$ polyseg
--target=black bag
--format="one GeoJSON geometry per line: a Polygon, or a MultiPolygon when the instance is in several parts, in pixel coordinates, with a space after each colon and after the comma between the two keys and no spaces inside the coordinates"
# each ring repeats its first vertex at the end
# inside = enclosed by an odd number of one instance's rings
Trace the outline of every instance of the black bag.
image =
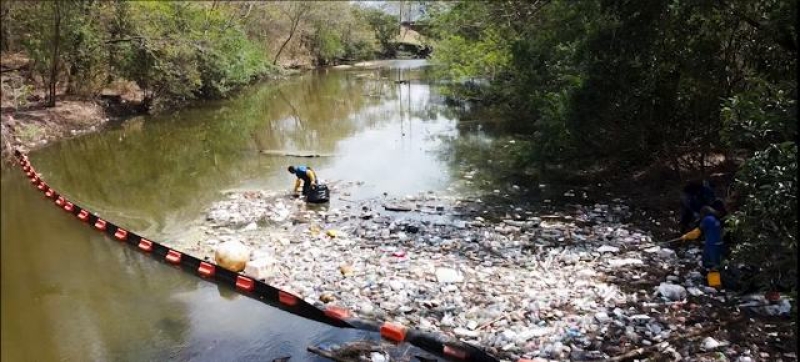
{"type": "Polygon", "coordinates": [[[312,203],[325,203],[329,202],[330,194],[328,187],[323,184],[319,184],[315,189],[311,189],[306,199],[307,202],[312,203]]]}

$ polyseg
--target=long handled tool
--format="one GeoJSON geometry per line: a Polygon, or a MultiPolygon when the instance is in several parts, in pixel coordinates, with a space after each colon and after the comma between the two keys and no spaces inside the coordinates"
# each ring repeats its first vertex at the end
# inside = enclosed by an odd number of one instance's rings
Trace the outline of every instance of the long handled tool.
{"type": "Polygon", "coordinates": [[[657,246],[663,247],[673,243],[678,242],[683,240],[681,236],[677,238],[672,239],[665,241],[655,242],[651,244],[641,245],[640,245],[633,250],[642,250],[650,248],[657,246]]]}

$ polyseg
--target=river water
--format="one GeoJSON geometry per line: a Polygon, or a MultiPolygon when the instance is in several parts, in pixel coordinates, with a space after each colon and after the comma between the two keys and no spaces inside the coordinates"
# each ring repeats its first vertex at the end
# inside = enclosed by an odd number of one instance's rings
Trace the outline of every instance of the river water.
{"type": "MultiPolygon", "coordinates": [[[[457,127],[458,118],[431,86],[424,61],[388,61],[378,70],[325,70],[277,82],[255,86],[230,100],[209,102],[163,116],[133,118],[98,133],[60,142],[31,154],[31,160],[48,184],[75,202],[137,233],[163,242],[176,237],[202,221],[203,209],[223,197],[221,191],[235,189],[290,189],[294,180],[285,167],[291,164],[311,165],[324,180],[363,181],[358,195],[349,195],[351,199],[375,197],[385,193],[395,196],[431,190],[447,190],[462,166],[446,154],[448,140],[469,137],[480,141],[487,137],[478,130],[457,127]],[[318,153],[330,157],[296,158],[262,154],[261,150],[318,153]]],[[[186,360],[209,361],[263,361],[290,355],[294,361],[313,359],[304,349],[314,343],[377,337],[354,331],[343,331],[290,315],[154,261],[129,248],[118,246],[44,200],[16,168],[2,174],[2,359],[9,361],[135,361],[186,360]]]]}

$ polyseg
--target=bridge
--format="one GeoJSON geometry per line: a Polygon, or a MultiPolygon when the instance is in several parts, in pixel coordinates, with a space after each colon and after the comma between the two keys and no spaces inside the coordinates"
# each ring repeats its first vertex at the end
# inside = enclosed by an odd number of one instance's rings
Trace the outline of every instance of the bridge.
{"type": "Polygon", "coordinates": [[[402,30],[412,30],[422,35],[430,28],[430,24],[426,22],[412,21],[402,21],[400,24],[402,30]]]}
{"type": "Polygon", "coordinates": [[[400,25],[399,33],[395,41],[398,50],[408,52],[414,53],[416,57],[422,58],[426,58],[432,53],[432,48],[428,45],[424,35],[419,32],[424,31],[430,27],[424,23],[404,21],[400,25]]]}

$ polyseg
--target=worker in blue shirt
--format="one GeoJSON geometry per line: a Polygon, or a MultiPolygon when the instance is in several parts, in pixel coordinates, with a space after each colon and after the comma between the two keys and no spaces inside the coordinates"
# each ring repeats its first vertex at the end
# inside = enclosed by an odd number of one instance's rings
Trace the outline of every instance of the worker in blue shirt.
{"type": "Polygon", "coordinates": [[[680,240],[695,240],[702,236],[705,238],[704,245],[702,263],[704,268],[708,270],[718,270],[721,264],[722,257],[725,253],[725,249],[726,245],[723,241],[723,223],[722,219],[726,212],[724,203],[718,199],[712,203],[712,206],[704,206],[700,212],[701,216],[700,223],[698,227],[681,236],[680,240]]]}
{"type": "Polygon", "coordinates": [[[317,185],[317,177],[314,171],[310,167],[304,166],[289,166],[288,169],[289,172],[297,177],[294,187],[294,192],[297,193],[300,189],[301,181],[302,183],[302,195],[307,197],[311,190],[315,189],[317,185]]]}

